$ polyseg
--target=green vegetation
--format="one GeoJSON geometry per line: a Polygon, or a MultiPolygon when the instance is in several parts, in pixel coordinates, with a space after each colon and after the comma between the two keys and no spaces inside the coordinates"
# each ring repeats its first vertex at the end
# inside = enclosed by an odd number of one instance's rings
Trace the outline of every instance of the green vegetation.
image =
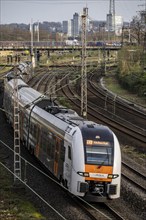
{"type": "Polygon", "coordinates": [[[12,67],[5,67],[1,69],[0,70],[0,74],[4,73],[10,70],[12,67]]]}
{"type": "Polygon", "coordinates": [[[117,79],[115,75],[113,76],[114,75],[109,75],[104,78],[106,88],[113,92],[119,96],[130,101],[131,102],[138,103],[136,104],[142,105],[146,107],[146,101],[145,97],[141,97],[136,94],[133,94],[126,89],[125,89],[120,85],[118,80],[117,79]]]}
{"type": "Polygon", "coordinates": [[[144,52],[142,47],[138,47],[134,46],[136,47],[123,47],[119,53],[118,61],[119,63],[118,68],[118,72],[117,76],[119,81],[123,88],[127,89],[129,91],[138,95],[142,97],[146,96],[146,78],[145,63],[146,55],[144,52]]]}
{"type": "Polygon", "coordinates": [[[0,219],[6,220],[5,219],[25,220],[45,220],[45,219],[41,214],[37,212],[36,208],[28,201],[27,201],[25,197],[25,193],[24,189],[16,189],[13,187],[12,178],[13,178],[0,164],[0,219]]]}
{"type": "Polygon", "coordinates": [[[134,159],[132,160],[138,161],[138,163],[145,166],[146,158],[146,154],[141,152],[141,153],[134,148],[134,147],[127,145],[122,145],[121,147],[122,153],[127,155],[128,157],[134,159]]]}
{"type": "Polygon", "coordinates": [[[60,105],[65,106],[67,108],[71,108],[71,106],[70,105],[65,97],[60,97],[59,100],[60,105]]]}

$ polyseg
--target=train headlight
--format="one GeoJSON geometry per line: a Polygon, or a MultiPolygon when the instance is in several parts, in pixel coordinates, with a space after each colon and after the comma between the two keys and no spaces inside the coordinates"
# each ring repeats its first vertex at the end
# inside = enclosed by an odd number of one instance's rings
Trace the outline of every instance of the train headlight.
{"type": "Polygon", "coordinates": [[[114,179],[120,176],[117,174],[108,174],[108,178],[110,179],[114,179]]]}
{"type": "Polygon", "coordinates": [[[77,174],[84,177],[89,177],[89,173],[87,172],[82,172],[78,171],[77,174]]]}

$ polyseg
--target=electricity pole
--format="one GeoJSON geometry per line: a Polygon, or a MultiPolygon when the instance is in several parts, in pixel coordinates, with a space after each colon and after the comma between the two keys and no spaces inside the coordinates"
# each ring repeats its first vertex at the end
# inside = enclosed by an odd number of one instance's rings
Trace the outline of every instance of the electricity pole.
{"type": "Polygon", "coordinates": [[[38,33],[37,38],[38,43],[40,41],[39,38],[39,22],[38,20],[37,29],[37,35],[38,33]]]}
{"type": "Polygon", "coordinates": [[[87,77],[86,60],[87,56],[86,51],[86,38],[87,22],[88,8],[83,8],[83,15],[81,16],[82,22],[82,54],[81,59],[82,63],[81,78],[81,116],[85,117],[86,119],[87,117],[87,77]]]}
{"type": "Polygon", "coordinates": [[[31,35],[31,58],[33,69],[35,66],[35,61],[34,52],[34,48],[33,35],[33,20],[31,19],[30,29],[31,35]]]}

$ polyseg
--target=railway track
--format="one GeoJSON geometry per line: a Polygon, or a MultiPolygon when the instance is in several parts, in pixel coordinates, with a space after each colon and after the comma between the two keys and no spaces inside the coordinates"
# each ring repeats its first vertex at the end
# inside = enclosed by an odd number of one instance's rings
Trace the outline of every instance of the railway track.
{"type": "Polygon", "coordinates": [[[85,201],[80,198],[74,197],[72,197],[74,200],[78,205],[80,207],[84,210],[85,214],[86,212],[92,220],[100,220],[98,219],[105,220],[124,220],[124,216],[123,218],[122,215],[112,208],[109,204],[103,203],[101,203],[91,204],[85,201]]]}
{"type": "MultiPolygon", "coordinates": [[[[137,171],[124,162],[122,162],[122,166],[124,167],[123,176],[124,177],[130,182],[134,182],[133,183],[133,185],[137,186],[139,188],[143,191],[145,192],[146,189],[144,185],[145,185],[146,176],[137,171]],[[131,180],[132,177],[128,177],[126,168],[127,169],[129,169],[128,173],[131,172],[134,174],[132,175],[136,175],[136,181],[132,180],[132,181],[131,180]],[[142,186],[142,182],[144,182],[143,184],[142,186]],[[139,184],[137,183],[138,181],[139,183],[139,184]]],[[[69,101],[74,104],[75,107],[79,114],[80,104],[80,97],[70,88],[68,79],[66,83],[66,77],[62,82],[61,87],[62,95],[66,96],[69,101]]],[[[142,143],[146,143],[146,136],[140,132],[136,131],[132,129],[129,131],[130,130],[130,126],[124,126],[124,130],[127,135],[127,131],[128,131],[128,135],[131,134],[135,139],[136,140],[142,141],[142,143]]],[[[88,105],[88,109],[90,109],[88,113],[97,120],[103,123],[104,122],[105,124],[105,115],[98,112],[92,107],[88,105]],[[104,119],[102,122],[101,119],[101,115],[104,119]],[[99,116],[97,117],[96,118],[96,113],[99,116]],[[99,117],[100,114],[100,119],[99,117]]],[[[49,80],[50,82],[50,76],[48,75],[44,75],[44,77],[43,76],[41,81],[41,78],[38,83],[37,81],[38,86],[37,89],[39,90],[41,86],[39,86],[43,83],[44,85],[44,78],[45,76],[45,85],[43,90],[45,93],[48,83],[49,80]]],[[[123,123],[122,126],[118,121],[118,125],[116,121],[112,119],[108,118],[108,120],[110,120],[109,124],[111,127],[111,120],[114,125],[115,122],[114,129],[115,127],[115,126],[119,126],[119,125],[123,127],[123,123]]],[[[52,75],[51,73],[51,77],[52,79],[52,75]]],[[[62,77],[64,76],[63,74],[62,77]]],[[[118,129],[120,129],[119,127],[118,129]]]]}
{"type": "MultiPolygon", "coordinates": [[[[111,115],[107,115],[103,109],[95,108],[95,106],[91,106],[91,102],[89,103],[88,101],[88,116],[92,117],[99,123],[105,124],[115,130],[122,133],[123,134],[132,139],[132,141],[137,143],[139,147],[144,148],[145,148],[146,142],[146,130],[143,129],[143,130],[139,132],[139,128],[133,128],[128,122],[121,120],[123,121],[118,121],[111,117],[111,115]]],[[[67,85],[68,86],[63,86],[64,90],[63,91],[64,94],[67,98],[71,102],[79,109],[80,109],[80,96],[70,88],[69,83],[68,81],[63,83],[67,85]]],[[[79,113],[79,110],[78,111],[79,113]]]]}
{"type": "MultiPolygon", "coordinates": [[[[131,167],[127,164],[123,162],[122,161],[122,165],[123,167],[124,165],[125,169],[129,169],[128,173],[124,169],[124,173],[123,171],[122,176],[128,180],[128,182],[132,183],[135,186],[141,190],[145,193],[146,191],[145,183],[146,179],[146,176],[137,171],[133,168],[131,167]],[[132,172],[134,174],[130,175],[128,174],[132,172]],[[136,175],[136,177],[132,176],[135,175],[136,175]]],[[[65,86],[67,87],[61,87],[63,88],[62,91],[67,97],[70,101],[74,103],[77,107],[80,107],[80,100],[77,100],[77,96],[76,98],[72,98],[76,96],[75,95],[72,90],[71,90],[69,86],[65,86]]],[[[95,110],[92,114],[92,118],[94,116],[96,118],[95,114],[95,110]]],[[[137,134],[134,130],[135,135],[137,134]]],[[[67,85],[69,85],[68,82],[67,85]]],[[[145,138],[144,141],[146,141],[145,138]]]]}
{"type": "MultiPolygon", "coordinates": [[[[41,79],[44,75],[45,74],[48,72],[48,69],[44,68],[40,69],[42,70],[39,69],[35,71],[35,75],[34,73],[33,75],[27,82],[27,83],[30,87],[35,88],[35,86],[38,87],[36,86],[42,82],[40,81],[41,79]]],[[[35,89],[37,90],[40,88],[36,89],[38,88],[35,89]]]]}
{"type": "Polygon", "coordinates": [[[143,174],[132,167],[130,166],[126,163],[122,161],[122,177],[132,184],[133,186],[138,188],[140,190],[145,194],[146,194],[146,175],[144,174],[143,174]]]}
{"type": "Polygon", "coordinates": [[[110,93],[106,90],[101,87],[101,83],[97,83],[98,79],[99,81],[99,76],[95,75],[92,74],[89,79],[88,82],[88,93],[90,97],[91,95],[90,99],[94,99],[94,101],[98,107],[99,106],[103,109],[112,114],[112,116],[118,118],[118,116],[121,120],[121,116],[122,114],[122,119],[129,121],[129,122],[132,126],[136,126],[135,125],[140,128],[146,129],[146,110],[143,110],[142,106],[141,105],[139,109],[137,106],[136,108],[134,104],[124,100],[124,101],[119,97],[115,94],[110,93]]]}
{"type": "MultiPolygon", "coordinates": [[[[133,169],[123,162],[122,161],[122,166],[124,170],[122,173],[122,177],[127,179],[125,180],[127,181],[135,187],[137,187],[137,188],[145,193],[145,189],[144,185],[142,186],[141,182],[146,180],[146,178],[143,174],[139,174],[139,172],[133,171],[135,169],[133,169]],[[133,178],[130,173],[133,172],[136,177],[137,181],[134,181],[133,178]],[[125,169],[129,170],[130,171],[125,171],[125,169]],[[139,182],[139,184],[136,184],[136,182],[139,182]]],[[[61,82],[61,87],[60,85],[62,95],[65,95],[70,102],[74,104],[76,107],[74,108],[78,109],[78,113],[79,112],[80,106],[80,98],[78,94],[73,92],[73,89],[70,88],[69,83],[68,81],[64,80],[62,81],[61,82]]],[[[88,108],[90,108],[89,114],[93,117],[95,116],[95,111],[92,107],[88,106],[88,108]],[[91,114],[90,111],[93,110],[93,111],[91,114]]],[[[107,217],[104,218],[107,219],[123,219],[123,218],[119,216],[120,217],[114,217],[110,218],[110,214],[108,215],[107,213],[107,217]]],[[[47,79],[47,76],[45,80],[46,86],[45,84],[44,91],[45,91],[47,87],[47,85],[50,79],[50,77],[49,75],[47,79]]],[[[141,139],[141,133],[137,135],[139,135],[139,142],[141,139]]],[[[99,120],[101,120],[101,117],[96,119],[98,120],[103,123],[103,122],[99,120]]],[[[39,83],[42,84],[43,80],[40,80],[39,83]]],[[[99,219],[101,218],[97,218],[93,216],[93,219],[99,219]]],[[[42,87],[40,86],[37,88],[39,89],[42,87]]],[[[143,141],[145,142],[145,135],[143,141]]],[[[136,135],[137,133],[137,131],[133,131],[135,132],[136,135]]],[[[100,219],[105,219],[103,218],[102,218],[100,219]]],[[[59,94],[60,96],[60,91],[59,94]]],[[[126,133],[126,128],[125,131],[126,133]]],[[[134,137],[134,132],[133,135],[134,137]]],[[[106,207],[105,210],[107,209],[106,207]]],[[[128,127],[127,129],[129,129],[128,127]]],[[[63,78],[63,75],[62,76],[63,78]]],[[[92,216],[92,213],[91,214],[92,216]]]]}

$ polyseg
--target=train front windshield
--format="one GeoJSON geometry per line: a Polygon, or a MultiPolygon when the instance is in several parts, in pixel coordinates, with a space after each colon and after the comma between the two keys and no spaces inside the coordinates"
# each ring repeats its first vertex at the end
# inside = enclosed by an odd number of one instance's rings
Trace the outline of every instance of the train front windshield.
{"type": "Polygon", "coordinates": [[[89,164],[106,165],[111,166],[113,163],[113,146],[112,148],[109,142],[99,143],[101,142],[95,143],[93,143],[97,141],[93,141],[91,140],[89,141],[93,144],[88,144],[89,140],[86,141],[85,149],[85,153],[86,163],[89,164]],[[109,146],[106,146],[107,145],[109,146]]]}
{"type": "Polygon", "coordinates": [[[114,144],[113,135],[111,131],[111,130],[106,127],[99,126],[99,127],[90,128],[86,127],[87,128],[83,127],[82,129],[83,141],[84,143],[85,159],[86,164],[90,164],[101,165],[109,166],[113,165],[114,148],[114,144]]]}

